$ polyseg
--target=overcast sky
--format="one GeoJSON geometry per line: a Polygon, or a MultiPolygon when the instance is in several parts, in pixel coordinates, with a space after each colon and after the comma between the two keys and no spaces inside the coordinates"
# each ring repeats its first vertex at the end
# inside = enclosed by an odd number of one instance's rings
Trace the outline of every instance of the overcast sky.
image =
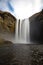
{"type": "Polygon", "coordinates": [[[8,11],[11,12],[15,17],[16,15],[16,18],[20,19],[18,18],[22,19],[27,18],[34,14],[35,13],[40,11],[43,6],[40,4],[43,4],[42,0],[0,0],[0,10],[8,11]]]}

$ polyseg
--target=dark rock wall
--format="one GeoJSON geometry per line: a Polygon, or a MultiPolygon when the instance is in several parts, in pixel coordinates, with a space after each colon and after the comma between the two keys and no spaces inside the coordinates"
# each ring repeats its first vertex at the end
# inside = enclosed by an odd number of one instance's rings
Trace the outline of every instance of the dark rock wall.
{"type": "Polygon", "coordinates": [[[43,43],[43,11],[40,12],[35,14],[29,18],[30,22],[30,41],[32,42],[43,43]]]}

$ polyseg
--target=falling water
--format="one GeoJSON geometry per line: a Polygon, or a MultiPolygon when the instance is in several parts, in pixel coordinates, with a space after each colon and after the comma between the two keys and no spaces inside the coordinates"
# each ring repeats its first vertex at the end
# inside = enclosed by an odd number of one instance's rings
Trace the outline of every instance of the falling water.
{"type": "Polygon", "coordinates": [[[26,41],[24,42],[29,42],[29,19],[26,19],[22,21],[22,23],[21,27],[22,25],[21,30],[21,34],[22,38],[26,41]]]}
{"type": "Polygon", "coordinates": [[[17,41],[18,37],[18,25],[19,21],[17,20],[16,27],[16,31],[15,38],[17,41]]]}
{"type": "Polygon", "coordinates": [[[17,43],[19,42],[21,43],[24,42],[22,43],[27,42],[25,43],[29,42],[29,20],[27,19],[23,20],[17,20],[16,26],[16,30],[15,39],[17,43]]]}

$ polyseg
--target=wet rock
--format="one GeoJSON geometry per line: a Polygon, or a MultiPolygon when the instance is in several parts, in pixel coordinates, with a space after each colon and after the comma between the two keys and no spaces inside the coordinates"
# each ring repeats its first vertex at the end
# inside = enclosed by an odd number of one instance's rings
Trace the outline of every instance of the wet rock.
{"type": "Polygon", "coordinates": [[[8,46],[6,45],[4,46],[5,45],[1,46],[0,47],[0,65],[4,65],[2,64],[7,65],[43,65],[43,45],[31,45],[27,44],[29,45],[25,44],[15,44],[11,45],[8,46]]]}
{"type": "Polygon", "coordinates": [[[31,54],[31,61],[30,65],[43,65],[43,52],[40,52],[39,49],[33,49],[33,52],[31,54]]]}

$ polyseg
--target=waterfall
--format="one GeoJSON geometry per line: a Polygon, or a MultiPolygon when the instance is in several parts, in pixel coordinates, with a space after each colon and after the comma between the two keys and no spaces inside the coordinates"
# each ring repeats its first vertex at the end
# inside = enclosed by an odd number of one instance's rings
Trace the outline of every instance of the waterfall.
{"type": "Polygon", "coordinates": [[[18,38],[18,25],[19,21],[18,19],[16,23],[16,28],[15,37],[16,41],[18,38]]]}
{"type": "Polygon", "coordinates": [[[27,30],[26,32],[27,26],[27,22],[26,24],[27,21],[25,19],[23,22],[22,20],[21,30],[21,34],[22,38],[26,41],[26,34],[27,30]]]}
{"type": "Polygon", "coordinates": [[[29,19],[26,19],[22,21],[22,24],[21,27],[22,25],[21,29],[22,27],[21,31],[21,35],[23,39],[27,42],[29,42],[29,19]]]}
{"type": "Polygon", "coordinates": [[[25,41],[25,43],[29,42],[29,20],[27,19],[23,20],[17,20],[16,27],[15,40],[17,43],[24,43],[25,41]]]}
{"type": "Polygon", "coordinates": [[[31,43],[30,42],[30,23],[28,18],[27,20],[27,42],[31,43]]]}

